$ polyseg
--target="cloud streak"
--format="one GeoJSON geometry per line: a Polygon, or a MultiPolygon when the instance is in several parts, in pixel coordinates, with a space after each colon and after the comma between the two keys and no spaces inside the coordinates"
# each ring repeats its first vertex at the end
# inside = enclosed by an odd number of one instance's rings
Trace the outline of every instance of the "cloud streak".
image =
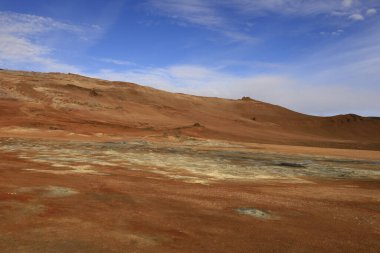
{"type": "Polygon", "coordinates": [[[130,61],[121,60],[117,59],[107,58],[102,58],[97,60],[107,63],[109,63],[114,65],[127,66],[131,66],[136,65],[136,64],[130,61]]]}
{"type": "MultiPolygon", "coordinates": [[[[380,3],[373,1],[365,4],[357,0],[310,0],[306,1],[300,0],[202,0],[161,0],[159,1],[151,0],[147,2],[149,8],[154,10],[154,14],[159,14],[178,21],[181,25],[184,23],[199,26],[219,33],[233,41],[242,42],[253,42],[257,41],[257,37],[246,30],[242,24],[236,23],[233,17],[237,15],[242,18],[250,19],[253,17],[262,17],[272,15],[295,16],[299,16],[311,18],[318,15],[324,15],[324,19],[339,19],[342,24],[348,21],[362,21],[368,17],[375,15],[377,12],[376,8],[380,7],[380,3]],[[232,13],[233,11],[234,15],[227,15],[232,13]],[[365,13],[366,15],[360,14],[365,13]]],[[[335,20],[333,24],[338,22],[335,20]]]]}
{"type": "Polygon", "coordinates": [[[361,21],[365,19],[363,15],[359,13],[356,13],[351,15],[350,14],[349,19],[356,21],[361,21]]]}
{"type": "Polygon", "coordinates": [[[226,19],[219,11],[214,1],[190,0],[166,0],[158,1],[152,0],[147,3],[149,7],[159,11],[163,15],[165,15],[175,20],[189,24],[200,26],[216,32],[218,32],[233,41],[246,42],[250,43],[255,41],[254,37],[246,33],[240,31],[236,26],[232,25],[231,20],[226,19]]]}
{"type": "Polygon", "coordinates": [[[161,1],[151,1],[150,4],[155,8],[160,10],[171,17],[177,19],[182,19],[195,24],[204,25],[208,27],[211,27],[224,25],[224,19],[218,15],[216,11],[205,1],[195,0],[182,1],[174,0],[165,0],[161,1]]]}
{"type": "Polygon", "coordinates": [[[11,12],[0,12],[0,23],[1,33],[11,34],[26,35],[30,35],[40,33],[48,32],[54,30],[59,30],[74,33],[80,34],[84,33],[84,29],[78,26],[57,21],[48,17],[43,17],[34,15],[17,13],[11,12]]]}
{"type": "Polygon", "coordinates": [[[10,12],[0,12],[0,62],[3,68],[14,68],[37,69],[44,71],[79,72],[80,70],[78,67],[63,63],[51,56],[55,50],[54,46],[43,42],[53,34],[60,33],[62,41],[67,36],[73,36],[80,39],[86,40],[90,28],[87,28],[61,22],[50,18],[33,15],[10,12]]]}
{"type": "Polygon", "coordinates": [[[373,8],[370,8],[372,9],[368,9],[366,12],[367,17],[368,16],[372,16],[377,14],[377,10],[373,8]]]}
{"type": "MultiPolygon", "coordinates": [[[[230,7],[238,9],[240,12],[250,14],[261,15],[276,14],[296,16],[311,16],[323,14],[330,15],[334,13],[339,13],[344,15],[342,16],[348,16],[353,14],[356,12],[365,11],[370,8],[375,8],[380,6],[380,3],[373,1],[345,0],[309,0],[305,1],[301,0],[230,0],[218,1],[218,2],[230,7]]],[[[215,3],[215,1],[209,0],[210,1],[215,3]]]]}

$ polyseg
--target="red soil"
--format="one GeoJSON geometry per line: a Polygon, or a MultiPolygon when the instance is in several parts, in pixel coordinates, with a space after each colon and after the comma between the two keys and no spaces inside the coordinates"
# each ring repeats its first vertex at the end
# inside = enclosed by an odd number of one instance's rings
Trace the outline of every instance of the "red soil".
{"type": "MultiPolygon", "coordinates": [[[[186,182],[150,172],[137,164],[108,168],[106,164],[94,168],[105,174],[54,174],[45,172],[64,169],[33,160],[33,149],[29,158],[22,158],[22,151],[0,149],[0,252],[4,253],[143,252],[285,252],[299,253],[304,252],[380,253],[380,181],[373,179],[354,180],[305,177],[305,183],[272,180],[244,181],[219,180],[207,185],[186,182]],[[274,219],[262,219],[237,213],[236,208],[255,208],[273,213],[274,219]],[[58,196],[52,189],[68,191],[66,196],[58,196]]],[[[172,142],[172,149],[180,148],[182,140],[188,140],[194,137],[232,141],[244,145],[237,147],[209,147],[209,149],[256,150],[283,153],[302,154],[380,160],[380,120],[351,115],[318,117],[301,114],[281,107],[253,100],[234,100],[200,97],[166,92],[129,83],[111,82],[71,74],[0,71],[0,137],[15,137],[27,143],[31,138],[70,141],[82,139],[90,142],[137,139],[172,142]]],[[[52,147],[59,152],[65,142],[57,142],[52,147]]]]}
{"type": "Polygon", "coordinates": [[[71,74],[0,71],[0,136],[17,136],[66,138],[87,137],[98,133],[98,137],[109,138],[132,136],[190,136],[204,138],[274,144],[380,150],[380,121],[372,118],[367,118],[354,115],[343,115],[331,117],[318,117],[302,114],[277,106],[254,100],[232,100],[170,93],[130,83],[104,81],[71,74]]]}
{"type": "Polygon", "coordinates": [[[0,185],[3,192],[15,192],[19,186],[28,187],[51,185],[76,189],[80,193],[67,197],[46,198],[36,193],[18,193],[18,197],[1,205],[0,252],[7,252],[188,252],[359,252],[374,253],[380,250],[380,208],[379,181],[316,180],[311,184],[278,183],[274,182],[234,183],[221,182],[209,185],[189,184],[140,171],[120,170],[112,176],[76,175],[58,175],[20,171],[25,166],[42,166],[37,164],[27,164],[9,154],[5,161],[2,156],[0,185]],[[239,214],[233,210],[240,207],[253,207],[270,211],[280,218],[271,220],[263,220],[239,214]],[[41,206],[44,208],[31,208],[34,206],[41,206]],[[22,198],[26,194],[29,198],[22,198]]]}

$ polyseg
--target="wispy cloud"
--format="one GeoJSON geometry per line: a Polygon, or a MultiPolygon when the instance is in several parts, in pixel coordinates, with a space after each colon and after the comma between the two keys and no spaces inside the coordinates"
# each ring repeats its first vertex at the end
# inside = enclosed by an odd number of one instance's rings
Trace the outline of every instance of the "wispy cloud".
{"type": "Polygon", "coordinates": [[[164,0],[158,1],[152,0],[148,1],[149,7],[159,11],[160,13],[180,22],[184,22],[188,24],[198,25],[222,34],[230,39],[234,41],[247,42],[251,42],[256,41],[254,37],[242,31],[232,24],[231,20],[226,19],[219,11],[214,1],[190,0],[164,0]]]}
{"type": "Polygon", "coordinates": [[[226,1],[221,1],[225,4],[238,9],[242,12],[260,15],[272,14],[275,13],[285,15],[306,16],[324,14],[330,14],[334,12],[347,13],[360,9],[364,8],[368,8],[368,6],[379,6],[374,1],[370,3],[365,4],[358,0],[309,0],[307,1],[297,0],[229,0],[229,1],[225,0],[226,1]]]}
{"type": "MultiPolygon", "coordinates": [[[[254,17],[259,17],[268,16],[273,14],[287,16],[299,16],[311,18],[323,14],[325,18],[339,19],[342,24],[351,21],[361,21],[377,13],[376,8],[380,7],[380,3],[375,1],[367,2],[356,0],[311,0],[307,1],[297,0],[204,0],[162,0],[158,1],[152,0],[147,1],[149,7],[154,9],[154,13],[166,16],[178,21],[179,24],[187,23],[203,27],[220,33],[232,40],[242,42],[249,42],[258,41],[254,32],[247,31],[241,23],[236,23],[234,17],[239,16],[240,19],[244,18],[248,20],[254,17]],[[360,14],[365,13],[366,15],[360,14]]],[[[337,24],[336,19],[332,24],[337,24]]]]}
{"type": "Polygon", "coordinates": [[[346,1],[342,2],[335,0],[331,0],[323,1],[325,0],[313,1],[285,0],[257,0],[253,1],[245,0],[235,0],[229,1],[225,0],[224,3],[233,7],[244,13],[253,13],[257,15],[266,15],[272,13],[287,15],[312,15],[324,13],[329,13],[335,10],[342,10],[348,6],[344,6],[346,1]]]}
{"type": "Polygon", "coordinates": [[[219,26],[224,25],[224,20],[217,13],[207,1],[195,0],[189,0],[185,1],[179,0],[164,0],[162,1],[151,1],[150,4],[154,7],[173,18],[178,19],[182,19],[195,24],[204,25],[210,27],[219,26]]]}
{"type": "Polygon", "coordinates": [[[4,68],[14,68],[38,69],[44,71],[79,72],[80,70],[78,67],[63,63],[52,56],[55,49],[53,44],[44,43],[53,34],[61,33],[63,40],[66,35],[72,35],[80,39],[86,40],[89,29],[96,30],[99,28],[93,27],[87,28],[54,20],[52,18],[33,15],[10,12],[0,12],[0,62],[4,68]]]}
{"type": "Polygon", "coordinates": [[[346,8],[348,8],[352,6],[354,2],[353,0],[342,0],[342,6],[346,8]]]}
{"type": "Polygon", "coordinates": [[[375,88],[379,89],[380,75],[377,68],[380,64],[380,34],[377,32],[380,28],[380,21],[372,26],[360,32],[350,36],[348,34],[344,39],[337,41],[306,56],[299,62],[294,63],[299,70],[298,75],[302,73],[307,74],[309,78],[314,80],[336,82],[350,86],[356,86],[362,88],[375,90],[375,88]]]}
{"type": "Polygon", "coordinates": [[[130,61],[121,60],[117,59],[107,58],[100,58],[102,59],[97,59],[103,62],[112,64],[116,65],[127,66],[131,66],[136,65],[136,64],[130,61]]]}
{"type": "Polygon", "coordinates": [[[377,10],[373,8],[371,8],[367,10],[366,13],[367,16],[372,16],[376,14],[377,14],[377,10]]]}
{"type": "Polygon", "coordinates": [[[34,68],[37,66],[41,66],[43,71],[75,72],[81,71],[77,67],[62,63],[50,57],[47,57],[51,49],[45,47],[34,44],[26,39],[15,36],[0,33],[0,62],[3,68],[20,68],[20,66],[25,65],[26,66],[32,64],[34,68]]]}
{"type": "Polygon", "coordinates": [[[351,15],[350,14],[349,19],[356,21],[361,21],[365,19],[363,15],[359,13],[356,13],[351,15]]]}
{"type": "Polygon", "coordinates": [[[0,32],[3,33],[12,34],[27,35],[46,32],[54,30],[59,30],[74,33],[80,34],[84,33],[84,29],[78,26],[57,21],[48,17],[43,17],[34,15],[17,13],[11,12],[0,12],[0,32]]]}

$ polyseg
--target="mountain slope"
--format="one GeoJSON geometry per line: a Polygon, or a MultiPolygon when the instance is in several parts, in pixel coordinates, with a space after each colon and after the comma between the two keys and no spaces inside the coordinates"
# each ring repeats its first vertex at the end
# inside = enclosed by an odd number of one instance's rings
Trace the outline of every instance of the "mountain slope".
{"type": "Polygon", "coordinates": [[[26,72],[17,71],[0,71],[0,136],[13,136],[28,135],[32,137],[44,137],[48,136],[63,138],[85,137],[120,138],[124,136],[147,136],[178,137],[189,136],[205,138],[267,143],[313,146],[370,149],[380,150],[380,121],[374,118],[367,118],[354,115],[342,115],[331,117],[318,117],[301,114],[281,107],[250,99],[237,100],[203,97],[171,93],[130,83],[105,81],[72,74],[26,72]]]}

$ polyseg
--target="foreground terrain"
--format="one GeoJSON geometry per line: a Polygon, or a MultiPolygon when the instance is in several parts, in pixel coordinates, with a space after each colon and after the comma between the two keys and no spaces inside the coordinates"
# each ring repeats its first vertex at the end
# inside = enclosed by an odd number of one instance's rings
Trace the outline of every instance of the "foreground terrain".
{"type": "Polygon", "coordinates": [[[305,252],[380,253],[380,119],[349,114],[330,117],[318,117],[301,114],[284,108],[247,98],[236,100],[200,97],[165,92],[129,83],[111,82],[71,74],[0,71],[0,253],[7,253],[166,252],[305,252]]]}
{"type": "Polygon", "coordinates": [[[200,252],[380,252],[380,161],[370,157],[380,157],[378,151],[366,151],[358,154],[361,158],[347,158],[347,150],[334,150],[338,156],[310,155],[308,149],[296,148],[305,154],[294,153],[292,149],[280,153],[267,150],[266,146],[195,139],[176,141],[163,141],[135,139],[110,142],[73,141],[9,138],[1,138],[0,143],[0,223],[0,252],[200,252]]]}

